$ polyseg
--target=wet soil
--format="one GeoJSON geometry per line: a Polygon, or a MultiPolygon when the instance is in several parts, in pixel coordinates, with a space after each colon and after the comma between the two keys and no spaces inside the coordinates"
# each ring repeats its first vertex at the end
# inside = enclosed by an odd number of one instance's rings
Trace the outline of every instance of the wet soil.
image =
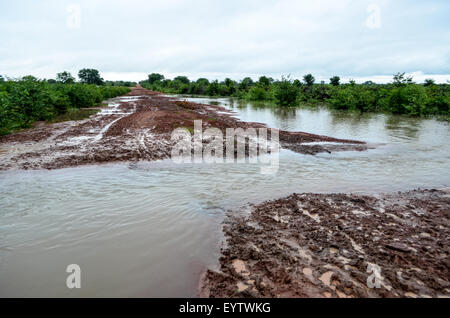
{"type": "MultiPolygon", "coordinates": [[[[121,101],[109,111],[104,111],[83,120],[38,125],[34,128],[6,136],[0,137],[0,170],[19,169],[54,169],[89,164],[96,164],[112,162],[166,159],[170,157],[172,145],[171,136],[174,129],[181,128],[193,129],[195,120],[202,120],[203,129],[214,127],[223,131],[227,128],[262,128],[267,126],[259,123],[243,122],[235,118],[231,112],[220,106],[199,104],[175,99],[137,86],[127,95],[131,97],[121,101]]],[[[279,131],[280,146],[298,153],[315,155],[322,152],[345,151],[363,151],[369,148],[364,142],[338,139],[301,132],[279,131]]]]}
{"type": "Polygon", "coordinates": [[[226,241],[220,260],[220,269],[207,271],[202,282],[201,296],[208,297],[334,297],[450,297],[450,263],[449,252],[450,240],[450,190],[418,190],[410,192],[378,195],[334,194],[294,194],[289,197],[267,202],[229,213],[224,226],[226,241]]]}

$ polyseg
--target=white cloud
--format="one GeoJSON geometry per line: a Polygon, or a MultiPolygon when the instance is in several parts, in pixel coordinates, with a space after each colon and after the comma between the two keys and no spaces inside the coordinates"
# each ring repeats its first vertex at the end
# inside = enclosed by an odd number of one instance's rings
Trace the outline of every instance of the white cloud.
{"type": "Polygon", "coordinates": [[[163,72],[167,77],[181,73],[193,77],[239,78],[266,74],[277,78],[285,73],[297,77],[311,71],[318,78],[328,78],[334,74],[346,78],[391,78],[393,73],[400,71],[434,74],[450,74],[450,32],[448,18],[450,4],[446,1],[343,0],[297,1],[292,0],[270,1],[208,1],[204,0],[184,1],[179,0],[159,1],[84,0],[62,1],[20,1],[4,3],[0,16],[2,46],[0,50],[0,73],[12,76],[32,74],[42,77],[54,77],[57,71],[68,70],[76,74],[79,68],[97,67],[108,80],[120,78],[138,80],[150,72],[163,72]],[[67,28],[67,5],[80,5],[80,28],[67,28]],[[368,28],[366,24],[371,4],[380,8],[381,23],[379,28],[368,28]]]}

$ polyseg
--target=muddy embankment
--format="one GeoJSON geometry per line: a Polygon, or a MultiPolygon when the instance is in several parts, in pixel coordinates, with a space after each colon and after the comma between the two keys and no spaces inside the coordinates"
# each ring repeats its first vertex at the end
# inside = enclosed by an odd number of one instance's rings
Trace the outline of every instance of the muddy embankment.
{"type": "MultiPolygon", "coordinates": [[[[262,124],[243,122],[233,117],[231,112],[219,106],[198,104],[169,98],[159,93],[137,87],[124,99],[116,99],[117,103],[104,108],[100,113],[84,120],[44,125],[11,135],[0,137],[0,170],[17,169],[52,169],[82,165],[124,161],[155,160],[169,158],[172,146],[171,135],[173,130],[180,127],[194,128],[194,120],[202,120],[203,128],[216,127],[223,131],[227,128],[257,128],[266,127],[262,124]]],[[[355,150],[362,151],[367,149],[368,145],[359,141],[343,140],[300,132],[292,132],[280,131],[280,143],[282,147],[304,154],[314,154],[325,152],[355,150]]]]}
{"type": "Polygon", "coordinates": [[[449,256],[450,236],[449,224],[450,210],[450,191],[426,190],[373,196],[345,194],[294,194],[286,198],[267,202],[228,214],[224,229],[226,241],[220,260],[220,269],[207,271],[201,289],[201,295],[207,297],[422,297],[450,297],[450,260],[449,256]]]}

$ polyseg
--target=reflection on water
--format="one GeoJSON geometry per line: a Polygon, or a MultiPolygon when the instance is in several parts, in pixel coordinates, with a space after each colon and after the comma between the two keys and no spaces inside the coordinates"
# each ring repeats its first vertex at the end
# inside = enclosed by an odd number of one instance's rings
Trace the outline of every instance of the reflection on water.
{"type": "Polygon", "coordinates": [[[379,144],[376,149],[365,152],[347,152],[314,156],[299,155],[283,149],[280,158],[280,167],[277,175],[261,175],[259,166],[250,164],[238,165],[176,165],[168,161],[73,168],[53,171],[0,172],[0,296],[139,296],[195,296],[198,275],[207,265],[215,265],[219,254],[220,224],[225,210],[238,207],[248,202],[258,202],[296,192],[370,192],[407,190],[419,187],[450,187],[450,125],[443,122],[373,114],[360,114],[336,112],[321,108],[280,109],[267,104],[242,102],[231,99],[195,98],[197,102],[215,103],[233,110],[242,120],[265,123],[269,126],[292,131],[302,131],[342,138],[357,139],[379,144]],[[82,288],[78,290],[67,290],[65,283],[66,278],[65,267],[71,263],[80,264],[82,271],[82,288]]]}

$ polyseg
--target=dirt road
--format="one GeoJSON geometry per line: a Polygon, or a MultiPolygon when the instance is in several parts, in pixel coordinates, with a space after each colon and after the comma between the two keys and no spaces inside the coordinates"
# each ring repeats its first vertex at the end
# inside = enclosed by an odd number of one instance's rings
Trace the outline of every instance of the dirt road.
{"type": "MultiPolygon", "coordinates": [[[[229,111],[219,106],[198,104],[167,97],[159,93],[136,86],[126,98],[116,99],[116,103],[102,109],[100,113],[84,120],[50,124],[6,136],[0,137],[0,170],[17,169],[54,169],[82,165],[125,161],[154,160],[169,158],[172,146],[171,135],[173,130],[180,127],[194,128],[194,120],[202,120],[203,128],[216,127],[223,131],[228,128],[266,127],[262,124],[243,122],[233,117],[229,111]]],[[[362,151],[367,149],[367,145],[359,141],[342,140],[324,136],[319,136],[301,132],[290,132],[280,131],[280,145],[295,152],[312,155],[323,152],[355,150],[362,151]],[[304,144],[312,142],[325,142],[329,144],[304,144]]]]}

